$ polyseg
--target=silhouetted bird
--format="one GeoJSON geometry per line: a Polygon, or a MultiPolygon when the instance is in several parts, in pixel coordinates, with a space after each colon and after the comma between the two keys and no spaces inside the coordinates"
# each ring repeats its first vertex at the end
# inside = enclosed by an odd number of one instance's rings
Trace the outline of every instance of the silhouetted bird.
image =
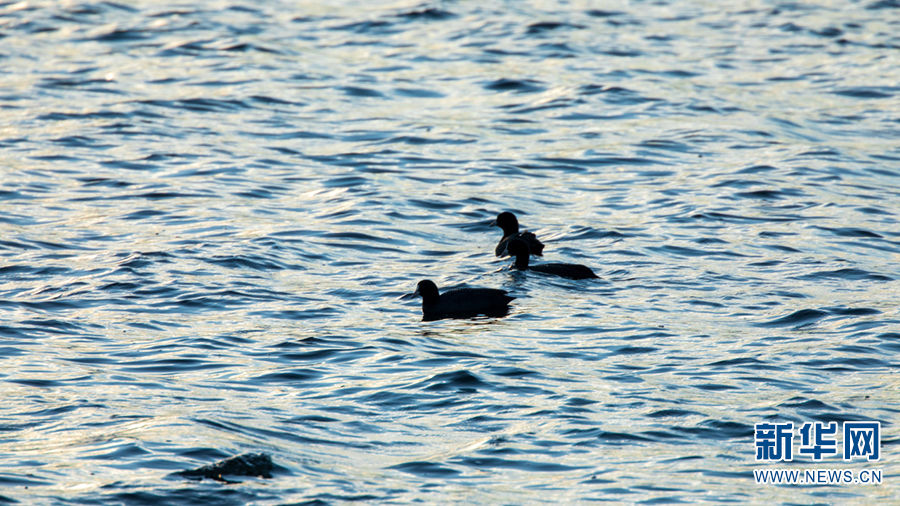
{"type": "Polygon", "coordinates": [[[522,271],[529,270],[535,271],[571,279],[582,279],[599,278],[591,269],[584,265],[564,263],[549,263],[529,266],[529,251],[528,244],[524,241],[520,239],[513,239],[508,246],[508,251],[515,259],[513,266],[517,269],[522,271]]]}
{"type": "Polygon", "coordinates": [[[536,237],[534,233],[527,231],[519,232],[519,224],[515,215],[510,212],[501,212],[490,225],[500,227],[503,231],[503,237],[499,242],[495,250],[496,256],[503,256],[509,252],[507,250],[509,241],[518,238],[527,242],[531,253],[541,257],[544,246],[536,237]]]}
{"type": "Polygon", "coordinates": [[[449,290],[440,295],[436,284],[429,280],[422,280],[418,284],[414,294],[422,297],[423,320],[435,320],[445,318],[469,318],[477,315],[498,316],[505,316],[509,310],[508,303],[516,297],[508,296],[505,290],[482,288],[462,288],[449,290]]]}

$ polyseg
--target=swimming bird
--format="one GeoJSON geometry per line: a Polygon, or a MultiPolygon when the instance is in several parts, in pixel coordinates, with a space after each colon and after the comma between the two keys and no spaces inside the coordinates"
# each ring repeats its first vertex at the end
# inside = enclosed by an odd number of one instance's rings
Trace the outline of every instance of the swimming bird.
{"type": "Polygon", "coordinates": [[[436,284],[429,280],[422,280],[417,284],[417,288],[414,294],[422,297],[423,320],[429,321],[445,318],[468,318],[479,315],[496,316],[505,316],[509,310],[508,303],[516,297],[507,295],[506,291],[498,289],[482,288],[462,288],[449,290],[440,295],[436,284]]]}
{"type": "Polygon", "coordinates": [[[542,256],[544,245],[536,237],[534,233],[527,231],[519,232],[519,224],[515,215],[510,212],[501,212],[497,217],[490,225],[500,227],[503,231],[503,236],[496,247],[495,252],[496,256],[503,256],[508,253],[507,249],[509,241],[515,238],[519,238],[527,241],[531,254],[542,256]]]}
{"type": "Polygon", "coordinates": [[[544,273],[571,279],[582,279],[599,278],[589,267],[580,264],[560,263],[549,263],[529,266],[529,247],[526,241],[519,239],[512,239],[508,246],[508,252],[515,257],[514,268],[521,271],[530,270],[544,273]]]}

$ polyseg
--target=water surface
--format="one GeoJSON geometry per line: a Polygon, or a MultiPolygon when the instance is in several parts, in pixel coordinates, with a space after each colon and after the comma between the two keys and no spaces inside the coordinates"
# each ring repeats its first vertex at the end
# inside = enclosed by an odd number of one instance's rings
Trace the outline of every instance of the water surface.
{"type": "Polygon", "coordinates": [[[899,495],[898,408],[900,209],[900,21],[896,2],[743,2],[739,7],[690,1],[632,2],[607,10],[592,2],[294,3],[296,2],[0,2],[0,463],[0,499],[32,504],[389,502],[884,503],[899,495]],[[753,424],[770,421],[878,420],[883,426],[881,462],[799,461],[794,466],[885,470],[882,486],[774,487],[754,483],[753,424]],[[589,264],[602,279],[571,281],[511,272],[492,252],[501,232],[488,224],[502,210],[510,210],[546,244],[545,260],[589,264]],[[517,297],[508,317],[422,322],[418,302],[405,297],[425,277],[440,285],[504,288],[517,297]],[[281,472],[230,484],[191,481],[172,474],[249,452],[269,454],[281,472]]]}

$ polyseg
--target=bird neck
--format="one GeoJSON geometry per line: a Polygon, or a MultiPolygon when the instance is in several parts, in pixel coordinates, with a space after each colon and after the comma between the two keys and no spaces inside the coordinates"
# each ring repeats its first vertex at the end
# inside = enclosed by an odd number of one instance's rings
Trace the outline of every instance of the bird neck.
{"type": "Polygon", "coordinates": [[[516,256],[515,263],[515,267],[520,270],[524,270],[528,269],[529,261],[529,252],[519,252],[516,256]]]}

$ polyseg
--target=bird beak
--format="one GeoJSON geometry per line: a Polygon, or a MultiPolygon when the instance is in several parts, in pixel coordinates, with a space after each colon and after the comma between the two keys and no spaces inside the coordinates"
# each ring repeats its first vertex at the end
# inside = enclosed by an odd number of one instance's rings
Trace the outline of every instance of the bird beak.
{"type": "Polygon", "coordinates": [[[494,227],[498,226],[497,221],[496,219],[495,219],[491,221],[490,226],[494,227]]]}

